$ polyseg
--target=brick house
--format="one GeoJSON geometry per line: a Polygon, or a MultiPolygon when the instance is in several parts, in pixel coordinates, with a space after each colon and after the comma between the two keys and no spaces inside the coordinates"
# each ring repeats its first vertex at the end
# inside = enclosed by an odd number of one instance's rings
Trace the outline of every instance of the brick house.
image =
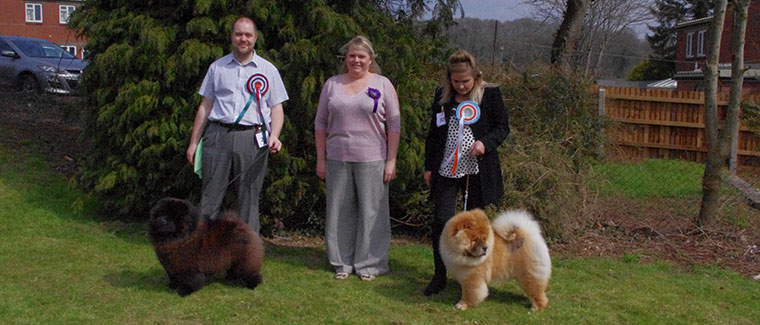
{"type": "MultiPolygon", "coordinates": [[[[704,90],[702,67],[706,62],[710,39],[712,16],[703,18],[686,21],[677,24],[675,28],[677,33],[676,54],[676,75],[672,78],[678,81],[677,90],[704,90]]],[[[744,76],[743,93],[760,93],[760,1],[752,1],[749,8],[744,51],[744,63],[749,68],[744,76]]],[[[733,23],[734,16],[732,7],[730,3],[726,13],[723,33],[721,39],[719,63],[720,88],[727,91],[730,86],[731,70],[731,40],[733,32],[733,23]]]]}
{"type": "Polygon", "coordinates": [[[44,39],[60,45],[68,51],[80,58],[83,57],[86,40],[82,38],[77,38],[75,32],[69,29],[67,25],[69,15],[78,7],[83,4],[85,0],[50,1],[46,0],[0,0],[0,34],[4,35],[23,36],[44,39]]]}

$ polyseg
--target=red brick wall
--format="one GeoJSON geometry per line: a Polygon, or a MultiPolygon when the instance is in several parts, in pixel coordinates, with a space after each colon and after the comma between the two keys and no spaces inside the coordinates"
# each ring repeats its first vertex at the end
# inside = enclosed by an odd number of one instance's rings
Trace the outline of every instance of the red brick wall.
{"type": "Polygon", "coordinates": [[[0,0],[0,34],[5,35],[23,36],[44,39],[60,45],[65,45],[76,46],[77,50],[77,56],[81,58],[81,53],[82,47],[86,44],[86,40],[82,38],[77,38],[75,32],[71,31],[66,24],[61,24],[60,21],[59,5],[71,5],[78,7],[83,3],[78,1],[46,1],[24,0],[0,0]],[[42,23],[30,23],[26,22],[26,3],[37,3],[42,5],[42,23]]]}
{"type": "MultiPolygon", "coordinates": [[[[711,26],[711,22],[709,21],[700,24],[683,27],[677,30],[676,67],[676,71],[690,71],[694,69],[694,61],[698,61],[700,67],[707,57],[697,57],[696,55],[699,30],[708,30],[711,26]],[[692,45],[695,56],[691,58],[686,58],[686,35],[691,32],[694,32],[694,37],[692,45]]],[[[752,1],[750,5],[748,16],[747,28],[745,37],[744,60],[747,63],[760,63],[760,1],[752,1]]],[[[734,16],[732,6],[729,5],[726,15],[723,34],[721,38],[721,47],[719,61],[721,63],[730,63],[732,54],[731,47],[731,40],[733,33],[733,22],[734,16]]],[[[705,35],[705,49],[707,50],[710,39],[710,34],[709,30],[705,35]]]]}
{"type": "Polygon", "coordinates": [[[708,21],[703,23],[679,28],[677,31],[676,62],[676,71],[691,71],[695,69],[695,61],[697,64],[697,68],[700,68],[705,61],[709,46],[710,38],[711,40],[709,29],[711,22],[708,21]],[[704,49],[705,55],[698,55],[699,31],[705,31],[704,49]],[[692,46],[693,57],[686,57],[687,34],[693,33],[692,46]]]}
{"type": "MultiPolygon", "coordinates": [[[[744,56],[745,63],[760,63],[760,1],[751,1],[748,13],[748,18],[745,37],[744,56]]],[[[734,13],[730,5],[725,17],[724,32],[721,41],[721,51],[719,63],[730,63],[732,54],[731,47],[731,40],[733,33],[733,27],[734,13]]]]}

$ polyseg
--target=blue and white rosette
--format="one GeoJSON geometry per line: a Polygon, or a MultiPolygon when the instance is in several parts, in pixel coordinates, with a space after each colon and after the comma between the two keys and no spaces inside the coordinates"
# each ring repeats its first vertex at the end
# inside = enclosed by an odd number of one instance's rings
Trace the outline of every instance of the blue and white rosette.
{"type": "Polygon", "coordinates": [[[456,175],[456,171],[458,166],[458,162],[460,155],[459,150],[462,142],[464,130],[464,125],[470,125],[476,123],[479,119],[481,115],[481,111],[479,105],[472,101],[464,101],[458,105],[455,112],[455,116],[458,121],[458,127],[455,151],[446,158],[445,165],[452,163],[451,175],[456,175]]]}

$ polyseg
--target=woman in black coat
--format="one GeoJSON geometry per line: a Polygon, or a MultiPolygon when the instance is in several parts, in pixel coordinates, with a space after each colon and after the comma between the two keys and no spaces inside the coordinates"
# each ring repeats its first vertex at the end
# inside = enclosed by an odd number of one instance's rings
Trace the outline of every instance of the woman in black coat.
{"type": "Polygon", "coordinates": [[[504,190],[499,158],[497,149],[509,133],[508,112],[503,102],[500,90],[496,85],[485,83],[473,56],[462,49],[449,57],[446,77],[442,86],[436,89],[434,100],[431,106],[432,116],[426,143],[424,180],[431,187],[430,198],[434,206],[434,216],[432,224],[431,239],[434,253],[435,273],[423,294],[428,295],[438,293],[446,287],[446,269],[441,259],[439,248],[439,239],[444,225],[455,213],[458,193],[466,194],[466,209],[482,208],[491,203],[495,203],[502,197],[504,190]]]}

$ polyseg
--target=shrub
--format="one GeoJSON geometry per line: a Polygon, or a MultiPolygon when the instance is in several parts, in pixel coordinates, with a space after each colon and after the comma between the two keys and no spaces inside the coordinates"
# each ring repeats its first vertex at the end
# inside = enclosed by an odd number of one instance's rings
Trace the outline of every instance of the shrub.
{"type": "Polygon", "coordinates": [[[521,207],[532,211],[542,223],[548,241],[561,241],[568,240],[573,231],[583,224],[584,209],[590,199],[587,190],[587,179],[590,161],[594,159],[604,138],[601,132],[603,121],[596,112],[596,103],[590,82],[576,77],[568,77],[550,68],[537,66],[521,74],[502,75],[503,87],[507,104],[511,109],[510,120],[511,132],[506,145],[501,148],[502,165],[505,181],[505,197],[499,209],[521,207]]]}
{"type": "Polygon", "coordinates": [[[407,209],[415,210],[422,187],[421,175],[426,108],[434,90],[437,63],[445,56],[441,51],[442,40],[426,35],[409,19],[395,20],[390,13],[377,7],[375,2],[339,1],[250,1],[230,0],[165,1],[89,0],[72,17],[70,26],[89,38],[87,46],[91,63],[85,72],[82,82],[87,102],[85,112],[88,117],[83,134],[90,149],[78,179],[81,186],[101,203],[101,214],[123,219],[144,219],[150,206],[162,196],[174,196],[197,201],[201,184],[184,157],[199,98],[197,91],[209,64],[229,51],[229,33],[232,22],[240,15],[251,16],[256,22],[260,33],[256,47],[258,54],[271,61],[280,69],[290,100],[284,104],[286,117],[282,135],[285,150],[271,156],[260,210],[265,230],[275,215],[291,228],[319,231],[324,221],[324,187],[314,173],[313,122],[321,86],[326,79],[337,73],[340,62],[336,58],[337,49],[355,35],[366,35],[374,42],[383,73],[394,83],[400,96],[402,115],[402,138],[398,163],[398,179],[392,183],[393,216],[407,216],[407,209]]]}

